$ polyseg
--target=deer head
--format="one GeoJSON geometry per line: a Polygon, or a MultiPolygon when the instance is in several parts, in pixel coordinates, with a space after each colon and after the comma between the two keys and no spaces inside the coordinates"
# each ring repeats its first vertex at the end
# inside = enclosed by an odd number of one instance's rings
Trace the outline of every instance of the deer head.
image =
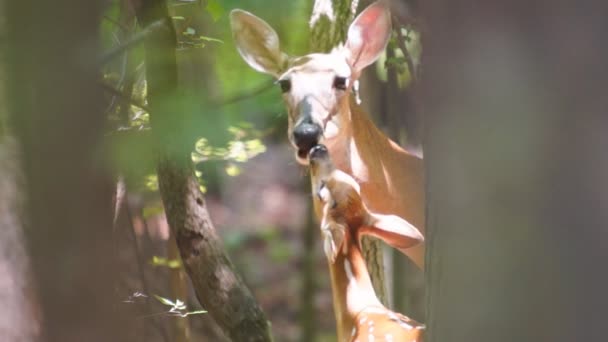
{"type": "Polygon", "coordinates": [[[243,10],[233,10],[230,15],[232,32],[240,55],[253,69],[274,76],[281,88],[288,111],[288,138],[297,151],[296,160],[305,166],[308,162],[307,154],[313,146],[334,139],[344,132],[350,120],[349,93],[354,83],[359,77],[362,69],[374,62],[385,48],[391,33],[390,13],[386,5],[380,2],[376,2],[363,11],[349,27],[346,42],[335,48],[329,53],[316,53],[298,57],[290,57],[280,50],[279,36],[265,21],[243,10]]]}

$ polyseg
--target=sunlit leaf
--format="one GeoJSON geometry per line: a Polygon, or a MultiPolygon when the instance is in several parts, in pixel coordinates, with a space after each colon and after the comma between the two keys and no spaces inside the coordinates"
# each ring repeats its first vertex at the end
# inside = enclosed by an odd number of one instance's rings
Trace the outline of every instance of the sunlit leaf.
{"type": "Polygon", "coordinates": [[[145,185],[148,190],[153,191],[158,191],[159,188],[158,183],[158,178],[156,174],[152,174],[145,177],[145,185]]]}
{"type": "Polygon", "coordinates": [[[153,256],[151,261],[149,262],[154,266],[158,266],[167,267],[171,269],[177,269],[183,267],[182,263],[180,259],[170,259],[162,257],[157,256],[153,256]]]}
{"type": "Polygon", "coordinates": [[[233,163],[226,165],[225,171],[227,175],[232,176],[232,177],[237,176],[241,173],[241,169],[236,165],[233,163]]]}
{"type": "Polygon", "coordinates": [[[215,38],[204,36],[199,36],[199,39],[205,41],[221,43],[223,44],[224,42],[222,40],[215,38]]]}
{"type": "Polygon", "coordinates": [[[175,303],[172,301],[168,299],[155,294],[153,296],[161,303],[168,306],[175,306],[175,303]]]}
{"type": "Polygon", "coordinates": [[[189,316],[190,315],[194,315],[207,313],[207,311],[205,310],[197,310],[195,311],[188,312],[184,314],[183,313],[183,317],[189,316]]]}
{"type": "Polygon", "coordinates": [[[187,308],[184,302],[178,299],[177,299],[175,303],[174,308],[178,310],[185,310],[187,308]]]}

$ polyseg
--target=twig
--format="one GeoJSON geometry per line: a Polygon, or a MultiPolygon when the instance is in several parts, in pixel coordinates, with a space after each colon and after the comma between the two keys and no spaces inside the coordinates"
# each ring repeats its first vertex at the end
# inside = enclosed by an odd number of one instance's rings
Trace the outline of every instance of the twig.
{"type": "Polygon", "coordinates": [[[106,64],[115,58],[124,53],[138,44],[144,41],[147,36],[165,27],[165,20],[159,20],[152,23],[134,35],[128,40],[122,44],[111,50],[105,53],[100,59],[98,63],[101,67],[106,64]]]}
{"type": "Polygon", "coordinates": [[[111,94],[118,97],[134,106],[135,106],[143,110],[148,113],[150,112],[149,108],[145,105],[141,103],[140,103],[131,97],[124,93],[119,90],[116,89],[110,85],[104,82],[100,82],[101,87],[106,91],[111,94]]]}

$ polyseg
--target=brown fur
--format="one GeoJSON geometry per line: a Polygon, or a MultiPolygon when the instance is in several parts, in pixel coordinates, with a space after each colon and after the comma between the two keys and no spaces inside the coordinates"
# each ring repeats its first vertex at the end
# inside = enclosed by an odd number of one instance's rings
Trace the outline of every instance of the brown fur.
{"type": "MultiPolygon", "coordinates": [[[[322,230],[327,229],[331,231],[331,235],[324,235],[324,239],[331,238],[336,247],[336,252],[326,249],[331,279],[334,303],[337,321],[339,341],[393,341],[420,342],[424,326],[398,313],[393,312],[382,305],[376,297],[361,249],[361,236],[374,230],[374,217],[363,202],[358,190],[353,186],[354,180],[344,173],[335,169],[328,157],[314,159],[311,155],[311,181],[314,193],[319,194],[317,198],[322,218],[322,230]]],[[[404,236],[400,238],[406,248],[418,242],[415,236],[404,236]]]]}

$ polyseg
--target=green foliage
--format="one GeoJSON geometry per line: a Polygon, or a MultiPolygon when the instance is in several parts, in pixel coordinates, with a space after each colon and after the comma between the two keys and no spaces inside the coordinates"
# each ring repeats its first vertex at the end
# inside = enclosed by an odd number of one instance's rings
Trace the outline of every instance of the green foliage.
{"type": "Polygon", "coordinates": [[[207,0],[207,3],[205,7],[206,11],[210,14],[214,21],[218,21],[225,11],[218,0],[207,0]]]}
{"type": "Polygon", "coordinates": [[[194,151],[192,154],[192,160],[196,163],[212,160],[228,161],[226,168],[226,173],[231,176],[237,176],[239,172],[237,163],[243,163],[261,153],[265,152],[266,149],[259,137],[261,133],[253,128],[250,123],[242,123],[238,126],[232,126],[228,127],[228,131],[232,136],[232,140],[228,142],[227,147],[215,147],[211,146],[206,138],[201,138],[196,142],[194,151]]]}
{"type": "Polygon", "coordinates": [[[421,48],[419,32],[406,28],[402,27],[393,31],[392,35],[387,48],[393,53],[393,57],[387,58],[386,52],[381,56],[376,64],[376,69],[380,79],[386,81],[388,72],[395,72],[397,76],[397,81],[400,88],[404,88],[408,86],[412,80],[412,76],[409,69],[406,57],[403,52],[399,41],[402,41],[406,48],[415,68],[417,68],[420,62],[420,57],[422,52],[421,48]]]}

